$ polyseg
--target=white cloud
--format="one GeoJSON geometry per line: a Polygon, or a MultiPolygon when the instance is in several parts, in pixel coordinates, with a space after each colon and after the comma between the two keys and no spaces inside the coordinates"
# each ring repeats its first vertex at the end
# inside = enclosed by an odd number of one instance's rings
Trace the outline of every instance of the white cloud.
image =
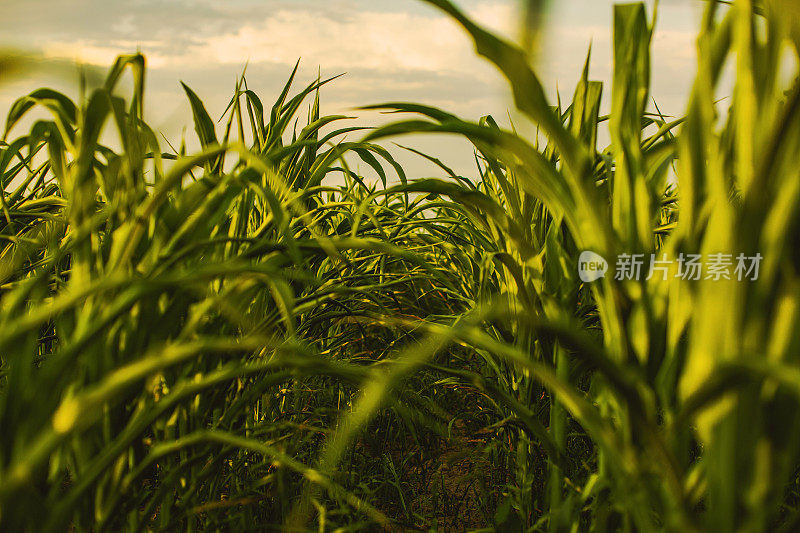
{"type": "MultiPolygon", "coordinates": [[[[68,58],[95,65],[110,65],[117,55],[138,50],[144,52],[151,68],[183,72],[190,70],[220,68],[239,70],[246,63],[268,67],[293,65],[299,57],[307,70],[320,65],[327,73],[356,72],[359,77],[348,82],[370,86],[349,89],[362,98],[365,93],[387,94],[429,91],[433,74],[439,77],[439,83],[452,78],[451,86],[438,92],[438,101],[466,102],[465,92],[476,92],[462,85],[470,79],[485,81],[500,78],[488,64],[475,56],[471,40],[457,24],[436,10],[379,9],[339,9],[317,10],[308,5],[299,4],[270,10],[252,10],[253,16],[232,26],[221,25],[215,28],[212,20],[201,18],[193,32],[136,31],[144,23],[132,14],[119,18],[116,29],[124,38],[102,39],[88,34],[76,39],[43,40],[46,57],[68,58]],[[134,40],[137,33],[143,40],[134,40]]],[[[613,67],[611,52],[612,25],[610,4],[581,11],[575,1],[569,3],[575,17],[566,22],[568,13],[552,12],[546,25],[538,67],[549,93],[554,93],[557,84],[563,91],[577,81],[589,43],[593,43],[592,78],[609,81],[613,67]]],[[[694,68],[694,31],[685,24],[686,9],[681,8],[678,14],[665,11],[665,25],[659,24],[653,39],[654,93],[666,93],[677,101],[689,85],[694,68]]],[[[469,15],[481,25],[513,37],[516,31],[518,3],[508,0],[481,0],[470,4],[469,15]]]]}
{"type": "MultiPolygon", "coordinates": [[[[127,40],[102,41],[88,39],[46,41],[42,48],[46,56],[75,59],[85,63],[108,66],[117,55],[140,49],[146,53],[151,67],[221,64],[266,63],[291,65],[300,57],[306,65],[321,65],[330,70],[366,69],[390,73],[399,73],[417,71],[471,73],[482,63],[474,57],[471,42],[463,30],[447,17],[434,11],[423,14],[400,11],[358,11],[337,17],[323,16],[311,9],[287,9],[283,8],[259,19],[247,21],[233,31],[211,35],[188,46],[179,47],[170,42],[170,35],[142,42],[127,40]]],[[[512,3],[492,0],[478,3],[468,12],[476,21],[494,30],[508,33],[515,11],[512,3]]],[[[130,34],[136,26],[130,15],[119,22],[120,29],[130,34]]]]}
{"type": "MultiPolygon", "coordinates": [[[[110,66],[119,55],[132,53],[138,50],[157,46],[158,42],[120,41],[114,41],[104,45],[99,45],[92,41],[81,40],[67,42],[61,41],[49,42],[43,45],[42,52],[46,58],[62,58],[74,60],[79,63],[103,66],[110,66]]],[[[175,59],[156,52],[149,51],[146,55],[148,66],[155,68],[166,66],[175,59]]]]}
{"type": "MultiPolygon", "coordinates": [[[[206,0],[132,0],[126,4],[91,0],[93,7],[81,19],[51,0],[40,0],[49,6],[33,26],[25,27],[27,13],[19,3],[17,18],[5,16],[6,38],[17,35],[16,46],[40,46],[49,58],[69,58],[100,66],[110,65],[117,55],[142,50],[152,70],[148,78],[149,112],[179,137],[181,124],[191,124],[191,117],[177,79],[184,79],[206,100],[213,115],[220,113],[229,99],[232,80],[249,59],[248,83],[267,99],[281,87],[289,67],[302,57],[299,85],[313,77],[319,64],[325,74],[352,73],[327,87],[323,99],[326,112],[350,114],[354,106],[385,101],[421,101],[472,118],[491,111],[501,120],[509,103],[503,78],[486,62],[476,57],[470,39],[460,27],[436,10],[419,6],[415,0],[232,0],[225,2],[206,0]]],[[[611,48],[614,0],[561,0],[551,3],[537,69],[552,99],[557,83],[562,95],[568,96],[580,73],[589,43],[593,44],[591,77],[609,82],[612,70],[611,48]]],[[[663,109],[680,112],[694,71],[694,0],[671,0],[662,3],[654,42],[653,91],[663,109]]],[[[513,37],[517,33],[519,0],[457,0],[479,24],[513,37]]],[[[39,80],[28,79],[0,88],[0,110],[7,110],[12,99],[43,84],[39,80]]],[[[470,149],[448,148],[437,138],[429,151],[463,162],[465,169],[474,166],[470,149]]],[[[365,123],[380,122],[372,114],[365,123]]]]}
{"type": "MultiPolygon", "coordinates": [[[[234,33],[216,36],[192,50],[191,55],[208,59],[221,63],[264,62],[292,64],[301,56],[306,64],[321,64],[330,69],[367,69],[385,71],[469,72],[476,66],[471,44],[464,32],[444,16],[429,16],[404,12],[360,12],[339,19],[318,17],[313,11],[281,10],[262,20],[248,23],[234,33]]],[[[472,14],[482,23],[495,28],[507,27],[511,9],[508,4],[488,2],[478,5],[472,14]]]]}

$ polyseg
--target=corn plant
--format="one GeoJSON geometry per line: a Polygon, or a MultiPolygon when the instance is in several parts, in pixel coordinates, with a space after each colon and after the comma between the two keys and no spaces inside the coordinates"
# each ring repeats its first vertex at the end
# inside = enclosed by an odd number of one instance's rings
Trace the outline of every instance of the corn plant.
{"type": "MultiPolygon", "coordinates": [[[[601,86],[583,76],[567,114],[549,104],[524,52],[479,27],[447,0],[429,0],[458,21],[474,41],[478,53],[496,65],[511,84],[516,108],[537,125],[548,146],[484,124],[471,124],[437,110],[390,105],[389,109],[421,113],[427,120],[404,121],[384,128],[368,138],[411,132],[447,132],[466,136],[488,159],[493,179],[486,186],[502,191],[509,220],[501,233],[515,248],[503,265],[510,301],[502,314],[513,334],[495,335],[480,327],[465,335],[480,349],[515,364],[504,395],[524,393],[510,409],[519,419],[530,419],[532,405],[519,384],[530,374],[551,392],[547,437],[536,436],[548,454],[548,500],[531,503],[529,485],[520,487],[515,506],[525,527],[559,530],[767,530],[780,525],[789,529],[797,518],[783,506],[788,484],[796,483],[798,438],[792,414],[798,402],[794,360],[796,277],[790,237],[797,213],[795,182],[797,71],[787,84],[781,76],[786,54],[797,54],[797,20],[779,16],[777,6],[736,2],[728,9],[710,3],[698,40],[698,74],[684,119],[670,122],[647,113],[652,27],[641,4],[615,7],[614,71],[608,127],[613,144],[603,152],[595,147],[601,86]],[[673,257],[694,254],[762,255],[763,268],[755,281],[686,279],[672,270],[668,275],[629,280],[611,274],[590,285],[576,281],[577,251],[591,250],[611,259],[625,253],[673,257]],[[590,440],[595,459],[586,463],[582,482],[565,474],[564,458],[575,455],[564,439],[571,420],[590,440]],[[735,88],[726,111],[714,100],[724,63],[731,57],[735,65],[735,88]],[[536,217],[524,216],[526,205],[542,205],[536,217]],[[644,135],[641,127],[652,125],[656,132],[644,135]],[[531,513],[531,504],[547,512],[531,513]]],[[[522,468],[532,461],[530,442],[520,441],[522,468]]]]}
{"type": "Polygon", "coordinates": [[[388,166],[405,182],[403,171],[382,146],[343,139],[359,127],[335,125],[347,117],[319,117],[319,81],[290,96],[293,75],[270,110],[241,79],[230,103],[221,139],[197,94],[185,86],[202,152],[162,152],[156,134],[142,120],[144,57],[135,55],[118,59],[104,85],[76,104],[56,91],[41,89],[17,101],[8,115],[6,135],[34,105],[47,109],[53,118],[35,122],[29,133],[3,143],[2,339],[0,516],[4,529],[61,530],[68,526],[106,529],[193,526],[211,522],[237,527],[279,520],[292,507],[292,494],[304,477],[334,492],[338,500],[367,514],[385,520],[382,514],[329,478],[315,474],[305,457],[319,447],[338,405],[345,405],[371,364],[385,353],[414,341],[414,333],[370,324],[380,315],[424,317],[464,312],[458,274],[431,267],[435,257],[450,253],[417,229],[427,221],[419,199],[400,193],[374,197],[375,186],[349,166],[346,155],[353,155],[386,183],[388,166]],[[116,93],[115,86],[127,69],[135,82],[129,105],[116,93]],[[101,143],[103,128],[113,128],[122,143],[117,150],[101,143]],[[311,97],[307,126],[292,130],[296,114],[311,97]],[[344,184],[323,184],[332,173],[344,184]],[[231,506],[244,510],[228,518],[231,506]]]}
{"type": "Polygon", "coordinates": [[[800,144],[797,65],[799,14],[776,2],[709,3],[697,41],[698,71],[684,118],[672,119],[649,107],[650,46],[654,24],[641,4],[616,6],[610,115],[600,116],[603,85],[590,79],[590,56],[570,102],[549,102],[529,58],[535,34],[517,47],[481,28],[447,0],[425,0],[460,22],[481,54],[509,80],[518,111],[537,127],[531,138],[488,117],[473,123],[436,108],[401,102],[370,107],[420,116],[366,132],[342,123],[348,117],[319,115],[320,79],[292,95],[295,70],[270,110],[241,77],[218,128],[197,94],[184,85],[201,151],[165,150],[143,119],[144,57],[121,56],[103,85],[78,102],[44,88],[18,100],[10,110],[0,154],[2,184],[0,270],[0,523],[3,530],[283,529],[486,528],[503,531],[738,531],[793,530],[798,522],[798,376],[796,360],[798,177],[793,164],[800,144]],[[440,167],[446,179],[410,179],[378,140],[426,131],[462,135],[475,145],[476,175],[461,177],[435,156],[413,151],[440,167]],[[437,448],[465,445],[470,465],[491,464],[496,479],[483,478],[467,505],[444,478],[437,448]],[[690,254],[762,257],[757,276],[688,279],[674,268],[690,254]],[[615,259],[624,254],[675,260],[662,274],[625,277],[615,259]],[[611,262],[607,275],[590,283],[578,277],[578,258],[587,249],[611,262]],[[14,139],[15,125],[37,105],[51,114],[14,139]],[[716,100],[725,65],[731,65],[736,85],[729,100],[716,100]],[[128,70],[135,89],[126,101],[116,86],[128,70]],[[599,128],[607,128],[612,144],[599,147],[599,128]],[[483,435],[481,447],[457,434],[483,435]],[[119,146],[104,142],[111,128],[119,146]],[[306,108],[305,127],[295,126],[306,108]]]}

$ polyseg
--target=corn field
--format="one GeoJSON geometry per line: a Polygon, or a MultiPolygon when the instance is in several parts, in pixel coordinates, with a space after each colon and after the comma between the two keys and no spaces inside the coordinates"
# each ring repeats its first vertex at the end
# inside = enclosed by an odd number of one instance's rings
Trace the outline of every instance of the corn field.
{"type": "Polygon", "coordinates": [[[683,117],[667,117],[650,105],[651,40],[659,20],[638,3],[615,6],[611,87],[591,79],[590,58],[571,97],[550,102],[527,48],[494,35],[449,0],[422,0],[450,16],[511,87],[515,111],[537,127],[530,136],[487,116],[476,122],[416,103],[363,104],[399,119],[376,129],[319,114],[329,78],[297,89],[294,70],[280,95],[257,95],[241,76],[221,122],[212,119],[198,95],[185,85],[199,151],[171,147],[143,120],[146,65],[140,53],[118,57],[101,86],[75,100],[45,87],[18,99],[7,114],[0,160],[0,531],[364,531],[735,532],[796,531],[800,523],[800,8],[790,0],[707,2],[696,42],[697,70],[683,117]],[[439,167],[446,179],[408,175],[386,147],[406,136],[433,133],[471,141],[476,162],[473,174],[460,176],[435,154],[415,153],[439,167]],[[684,257],[759,257],[751,276],[681,276],[684,257]],[[674,259],[663,275],[625,277],[614,257],[674,259]],[[610,270],[592,282],[578,276],[584,251],[609,260],[610,270]],[[733,80],[731,94],[718,95],[726,75],[733,80]],[[611,112],[600,114],[604,92],[611,112]],[[37,109],[48,118],[26,120],[37,109]]]}

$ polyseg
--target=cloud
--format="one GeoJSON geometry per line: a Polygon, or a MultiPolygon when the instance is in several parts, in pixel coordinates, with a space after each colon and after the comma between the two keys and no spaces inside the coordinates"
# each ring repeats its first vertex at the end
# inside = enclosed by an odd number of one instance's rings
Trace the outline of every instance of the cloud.
{"type": "MultiPolygon", "coordinates": [[[[221,63],[242,63],[245,59],[252,63],[264,62],[292,64],[301,56],[307,64],[322,64],[331,69],[367,69],[391,72],[414,71],[437,72],[469,72],[475,68],[475,62],[467,36],[451,21],[445,17],[403,12],[362,11],[340,18],[320,17],[312,11],[281,10],[257,22],[248,23],[235,32],[214,37],[192,49],[192,55],[205,58],[221,63]]],[[[503,27],[508,19],[509,5],[496,3],[482,3],[475,8],[476,19],[493,27],[503,27]]]]}
{"type": "MultiPolygon", "coordinates": [[[[323,96],[324,112],[354,114],[353,106],[390,101],[420,101],[473,119],[490,112],[502,121],[511,103],[503,77],[485,61],[476,57],[467,33],[440,12],[416,0],[128,0],[77,0],[67,3],[50,0],[10,2],[0,23],[4,45],[27,49],[39,47],[47,58],[68,58],[103,67],[111,64],[117,55],[140,50],[148,57],[147,110],[159,128],[169,130],[172,139],[179,138],[181,125],[191,125],[191,114],[177,80],[184,80],[204,99],[212,116],[218,117],[230,97],[235,78],[249,59],[248,84],[268,102],[279,92],[297,58],[303,61],[296,88],[312,80],[319,64],[324,76],[347,72],[347,76],[326,87],[323,96]]],[[[612,69],[611,46],[614,0],[561,0],[551,3],[537,69],[552,101],[557,87],[568,98],[580,73],[589,43],[593,45],[591,77],[609,82],[612,69]]],[[[653,93],[662,109],[681,110],[694,68],[694,0],[662,1],[654,43],[653,93]]],[[[513,38],[518,30],[518,0],[457,0],[478,23],[513,38]]],[[[54,84],[30,77],[0,88],[0,111],[4,111],[16,97],[39,86],[54,84]]],[[[474,165],[471,150],[449,145],[438,138],[424,146],[448,159],[450,154],[466,168],[474,165]]],[[[56,87],[75,94],[77,82],[65,81],[56,87]]],[[[369,116],[364,123],[376,123],[397,117],[369,116]]]]}
{"type": "Polygon", "coordinates": [[[452,52],[458,48],[458,33],[445,21],[403,13],[358,13],[346,20],[320,19],[311,12],[281,11],[257,23],[247,24],[235,33],[213,37],[206,43],[195,48],[194,53],[220,63],[241,63],[244,59],[254,63],[267,62],[289,64],[302,55],[306,63],[323,63],[330,68],[360,68],[390,70],[441,70],[457,59],[452,52]]]}
{"type": "MultiPolygon", "coordinates": [[[[44,44],[41,51],[45,57],[51,59],[63,58],[73,60],[79,63],[101,66],[110,66],[119,55],[131,53],[146,48],[153,48],[158,46],[158,42],[145,42],[129,40],[122,40],[112,41],[107,44],[102,45],[92,41],[82,40],[74,41],[55,41],[44,44]]],[[[166,66],[174,61],[175,57],[170,57],[158,52],[150,51],[146,57],[149,67],[158,68],[166,66]]]]}
{"type": "MultiPolygon", "coordinates": [[[[221,65],[251,63],[293,64],[300,57],[305,63],[340,70],[365,69],[390,73],[407,72],[472,72],[481,64],[474,56],[471,43],[465,33],[451,20],[435,11],[413,12],[405,10],[355,10],[340,15],[306,6],[305,10],[296,6],[280,8],[241,19],[238,26],[214,27],[213,21],[208,21],[200,36],[188,39],[183,30],[170,33],[150,31],[144,35],[147,40],[139,41],[129,38],[141,24],[135,15],[128,14],[116,20],[113,27],[128,40],[81,37],[75,40],[45,40],[43,47],[46,56],[75,58],[87,63],[107,66],[119,54],[141,49],[147,54],[151,67],[215,63],[221,65]]],[[[513,18],[514,8],[509,2],[485,1],[473,5],[469,12],[477,21],[495,30],[507,31],[513,18]]]]}

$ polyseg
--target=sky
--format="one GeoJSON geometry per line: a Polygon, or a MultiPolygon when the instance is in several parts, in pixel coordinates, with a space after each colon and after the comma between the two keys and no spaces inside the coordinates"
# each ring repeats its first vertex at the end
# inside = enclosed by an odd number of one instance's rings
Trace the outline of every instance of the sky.
{"type": "MultiPolygon", "coordinates": [[[[386,123],[387,117],[355,110],[358,106],[391,101],[410,101],[436,106],[470,120],[492,113],[502,124],[518,118],[511,110],[510,94],[500,74],[485,61],[475,56],[470,39],[451,20],[420,0],[74,0],[25,0],[4,3],[0,26],[0,47],[34,54],[41,59],[40,67],[11,77],[0,74],[0,116],[4,117],[15,98],[42,86],[51,86],[77,97],[77,69],[63,62],[71,59],[101,71],[119,54],[140,50],[147,57],[146,120],[176,144],[184,127],[192,134],[191,112],[179,82],[184,81],[203,99],[212,117],[218,118],[230,99],[236,79],[247,65],[247,84],[267,103],[274,101],[298,58],[301,62],[297,88],[318,76],[346,74],[327,86],[322,94],[322,113],[356,116],[362,125],[386,123]]],[[[609,82],[612,72],[613,0],[557,0],[547,10],[536,69],[554,103],[557,91],[569,98],[579,76],[588,48],[592,45],[591,78],[609,82]]],[[[703,4],[700,0],[661,0],[653,43],[652,95],[663,112],[674,115],[682,113],[695,65],[694,39],[703,4]]],[[[514,41],[520,32],[519,0],[456,0],[475,20],[514,41]]],[[[462,173],[474,172],[474,159],[469,145],[455,137],[411,137],[397,140],[434,154],[462,173]]],[[[434,174],[430,164],[413,155],[397,155],[417,178],[434,174]]],[[[605,95],[606,107],[611,87],[607,84],[605,95]]]]}

